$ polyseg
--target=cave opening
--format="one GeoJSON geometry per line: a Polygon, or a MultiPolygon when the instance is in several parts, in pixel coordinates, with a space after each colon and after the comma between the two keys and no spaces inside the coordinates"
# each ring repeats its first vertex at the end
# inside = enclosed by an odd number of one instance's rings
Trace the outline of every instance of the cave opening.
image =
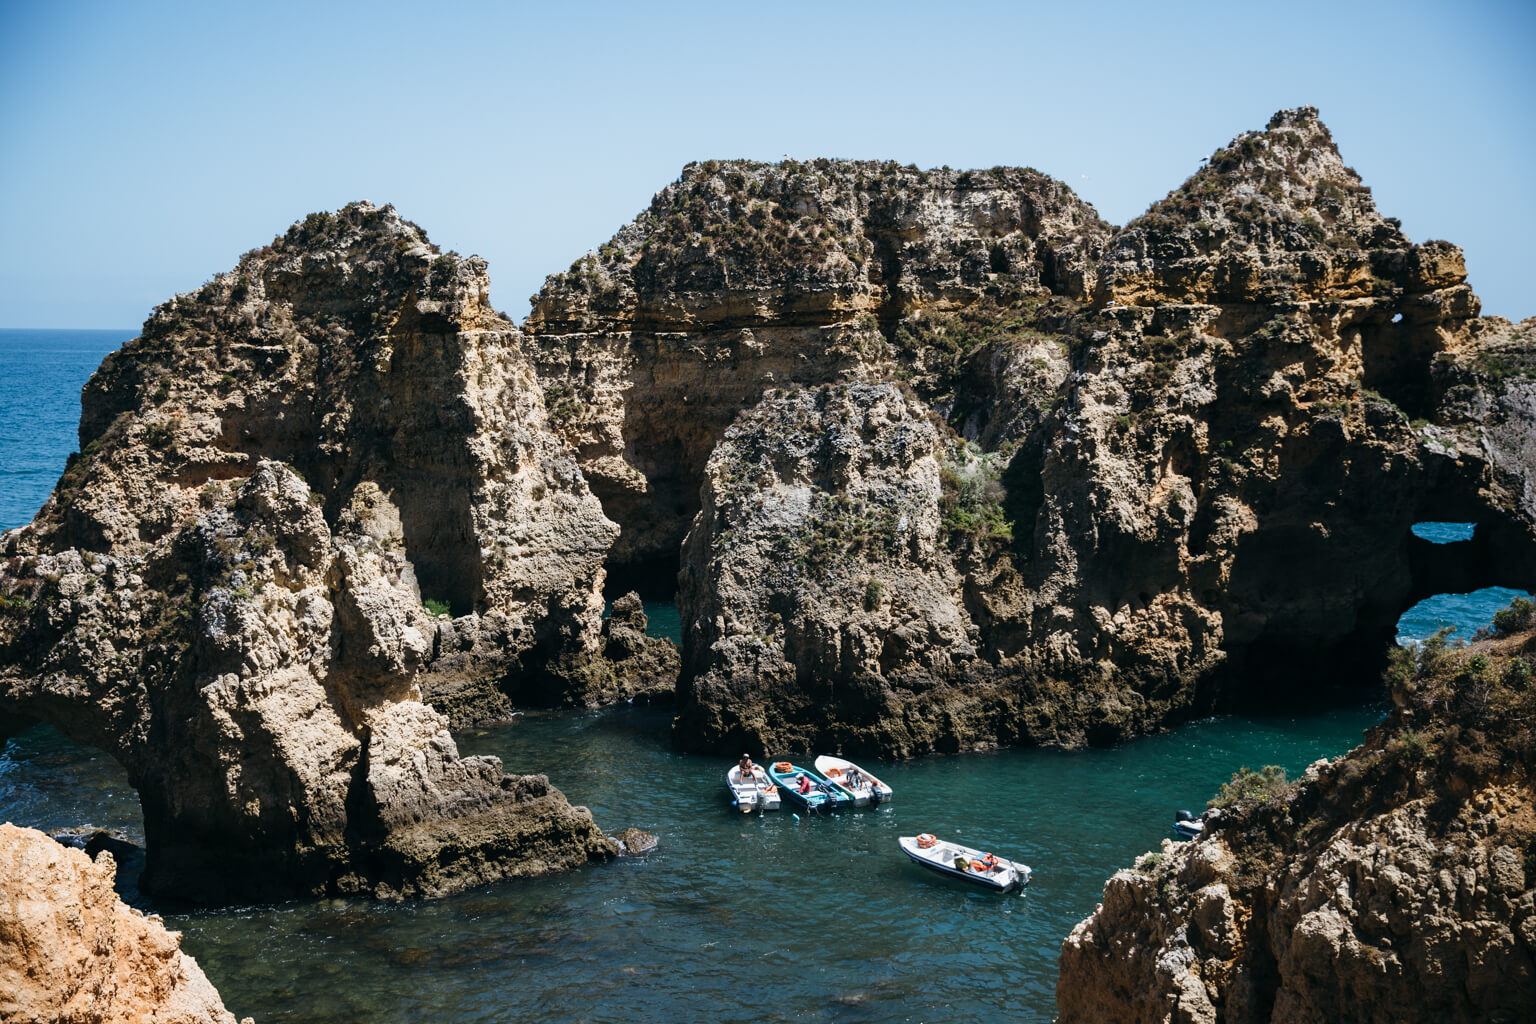
{"type": "Polygon", "coordinates": [[[1388,322],[1362,325],[1360,334],[1364,386],[1389,400],[1411,419],[1426,417],[1432,412],[1433,387],[1431,368],[1434,357],[1444,349],[1444,341],[1432,325],[1417,326],[1399,313],[1388,322]]]}
{"type": "Polygon", "coordinates": [[[1522,588],[1519,568],[1510,573],[1500,568],[1510,563],[1505,552],[1493,550],[1489,540],[1497,535],[1494,530],[1481,528],[1478,523],[1443,520],[1426,520],[1413,523],[1406,543],[1413,582],[1408,604],[1397,620],[1395,641],[1401,646],[1421,642],[1444,629],[1450,629],[1457,640],[1470,641],[1478,630],[1490,627],[1495,614],[1520,597],[1530,598],[1532,593],[1522,588]]]}
{"type": "Polygon", "coordinates": [[[610,602],[632,591],[638,594],[644,603],[676,603],[677,583],[680,561],[677,553],[644,555],[634,559],[621,561],[610,560],[606,567],[606,577],[603,589],[604,601],[610,602]]]}

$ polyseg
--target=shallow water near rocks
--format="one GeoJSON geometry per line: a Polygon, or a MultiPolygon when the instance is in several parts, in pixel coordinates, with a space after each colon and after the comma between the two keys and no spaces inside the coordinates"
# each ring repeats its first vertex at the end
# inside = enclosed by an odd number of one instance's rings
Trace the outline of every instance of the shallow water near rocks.
{"type": "MultiPolygon", "coordinates": [[[[165,914],[234,1012],[267,1021],[791,1021],[1050,1020],[1061,940],[1097,903],[1106,878],[1167,837],[1176,808],[1198,809],[1238,767],[1280,763],[1294,778],[1314,759],[1348,751],[1384,709],[1371,707],[1289,719],[1215,718],[1111,749],[1080,751],[1010,750],[867,765],[895,787],[895,800],[879,808],[796,818],[789,810],[745,816],[731,809],[722,779],[730,761],[675,753],[665,740],[669,711],[650,708],[563,715],[524,715],[503,728],[460,734],[461,752],[498,754],[509,771],[541,771],[608,830],[634,825],[659,835],[653,852],[553,878],[498,883],[447,899],[403,904],[337,899],[188,913],[130,896],[139,905],[165,914]],[[895,838],[926,831],[1027,862],[1035,873],[1023,893],[998,895],[933,875],[905,861],[895,838]]],[[[91,822],[139,834],[137,802],[116,764],[39,726],[9,741],[0,757],[0,817],[49,828],[91,822]]]]}
{"type": "MultiPolygon", "coordinates": [[[[1238,767],[1282,764],[1294,778],[1310,761],[1350,750],[1384,709],[1370,707],[1285,719],[1216,718],[1114,748],[1076,752],[1015,750],[867,765],[897,788],[894,802],[878,809],[796,819],[789,810],[746,817],[730,809],[723,778],[730,761],[676,754],[667,743],[668,710],[634,707],[596,714],[524,715],[506,727],[458,735],[461,753],[500,755],[509,771],[542,772],[609,831],[635,825],[660,836],[653,853],[552,878],[500,883],[439,901],[398,904],[343,899],[189,913],[143,899],[136,889],[136,864],[126,864],[118,882],[127,899],[166,916],[234,1012],[264,1021],[793,1021],[1050,1020],[1061,940],[1097,903],[1105,879],[1168,836],[1175,809],[1198,809],[1238,767]],[[1020,894],[997,895],[934,876],[905,862],[895,837],[927,831],[1031,864],[1035,881],[1020,894]]],[[[0,331],[0,529],[23,524],[42,504],[76,442],[80,387],[106,354],[135,332],[0,331]]],[[[36,727],[0,745],[0,819],[50,830],[92,824],[143,838],[137,796],[111,757],[73,745],[50,728],[36,727]]],[[[1517,592],[1441,596],[1407,614],[1398,629],[1405,639],[1421,639],[1449,620],[1467,637],[1517,592]]],[[[652,633],[677,637],[676,609],[648,605],[652,633]]],[[[752,751],[760,760],[787,752],[752,751]]]]}

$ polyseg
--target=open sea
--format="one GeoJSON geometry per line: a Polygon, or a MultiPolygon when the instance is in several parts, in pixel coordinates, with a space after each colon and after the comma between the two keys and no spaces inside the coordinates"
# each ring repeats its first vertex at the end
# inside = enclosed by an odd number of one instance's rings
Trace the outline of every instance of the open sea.
{"type": "MultiPolygon", "coordinates": [[[[1012,750],[867,765],[895,788],[895,800],[877,809],[795,816],[790,810],[745,816],[731,809],[723,781],[728,762],[676,752],[667,743],[668,710],[629,707],[595,713],[525,714],[503,727],[457,733],[460,753],[498,755],[511,772],[542,772],[609,831],[638,826],[661,838],[653,853],[546,879],[502,882],[443,900],[399,904],[327,899],[193,912],[147,900],[136,888],[137,863],[123,865],[118,886],[130,903],[165,916],[236,1014],[267,1022],[724,1022],[1050,1021],[1058,957],[1064,935],[1096,906],[1105,879],[1168,836],[1175,809],[1198,809],[1237,768],[1279,764],[1294,777],[1315,759],[1345,753],[1386,710],[1382,704],[1295,717],[1209,719],[1109,749],[1080,751],[1012,750]],[[1020,893],[997,896],[931,875],[905,862],[895,837],[928,831],[1031,864],[1033,883],[1020,893]]],[[[0,331],[0,530],[27,522],[42,503],[76,443],[79,389],[101,359],[134,331],[0,331]]],[[[143,838],[138,800],[117,762],[37,725],[0,746],[0,819],[47,830],[91,824],[143,838]]],[[[1470,635],[1518,591],[1436,597],[1404,615],[1400,640],[1421,639],[1448,623],[1470,635]]],[[[676,635],[676,608],[650,606],[653,632],[676,635]]],[[[760,761],[783,752],[753,751],[760,761]]]]}

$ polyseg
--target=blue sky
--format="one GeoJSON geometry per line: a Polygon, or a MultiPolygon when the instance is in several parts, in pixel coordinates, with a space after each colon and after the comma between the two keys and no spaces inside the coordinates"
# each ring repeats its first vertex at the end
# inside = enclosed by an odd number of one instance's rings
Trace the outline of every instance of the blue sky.
{"type": "Polygon", "coordinates": [[[1113,223],[1125,223],[1192,173],[1206,154],[1285,107],[1316,104],[1349,162],[1415,242],[1444,237],[1462,246],[1485,312],[1516,318],[1536,314],[1529,250],[1536,235],[1536,3],[1497,3],[900,3],[650,4],[298,3],[0,3],[0,327],[137,327],[157,302],[195,287],[307,214],[361,198],[393,203],[443,247],[488,258],[495,305],[520,321],[544,276],[603,242],[695,158],[884,157],[923,166],[1032,165],[1069,183],[1113,223]]]}

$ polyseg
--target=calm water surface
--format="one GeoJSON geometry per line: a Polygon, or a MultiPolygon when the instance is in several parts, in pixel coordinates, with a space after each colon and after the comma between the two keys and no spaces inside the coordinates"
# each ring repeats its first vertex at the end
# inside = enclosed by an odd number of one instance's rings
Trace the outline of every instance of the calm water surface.
{"type": "MultiPolygon", "coordinates": [[[[165,915],[234,1011],[268,1021],[795,1021],[1050,1020],[1060,941],[1097,903],[1105,878],[1166,837],[1175,808],[1198,808],[1241,765],[1283,764],[1293,776],[1314,759],[1348,751],[1382,710],[1366,708],[1290,720],[1213,719],[1111,749],[1076,752],[1017,750],[869,765],[896,789],[895,800],[879,809],[795,818],[790,811],[744,816],[730,808],[723,781],[728,761],[676,753],[665,743],[668,711],[651,709],[520,717],[506,728],[460,734],[460,752],[497,754],[510,771],[546,771],[571,800],[588,805],[604,829],[638,826],[659,835],[653,853],[548,879],[500,883],[444,900],[399,905],[358,900],[306,902],[188,914],[129,897],[165,915]],[[999,896],[931,875],[907,863],[896,847],[896,836],[925,831],[1026,861],[1035,869],[1034,883],[1020,894],[999,896]]],[[[115,762],[74,747],[41,726],[10,740],[0,758],[0,817],[48,828],[91,822],[140,834],[138,804],[115,762]]]]}
{"type": "Polygon", "coordinates": [[[138,333],[132,330],[32,330],[0,329],[0,531],[28,523],[40,508],[62,472],[67,455],[77,449],[81,388],[105,356],[138,333]]]}
{"type": "MultiPolygon", "coordinates": [[[[1049,1020],[1053,1015],[1057,955],[1064,935],[1094,908],[1107,877],[1165,838],[1175,808],[1199,808],[1238,767],[1280,763],[1294,776],[1312,761],[1349,750],[1384,709],[1373,707],[1288,719],[1214,718],[1112,749],[1075,752],[1019,750],[868,765],[896,788],[895,801],[878,809],[796,819],[789,810],[746,817],[730,809],[722,778],[728,762],[676,753],[666,743],[668,711],[625,709],[594,714],[527,715],[500,729],[459,734],[461,753],[499,755],[510,772],[541,771],[609,831],[636,825],[661,837],[653,853],[548,879],[501,883],[445,900],[406,904],[315,901],[190,913],[142,899],[132,864],[119,877],[126,898],[167,917],[234,1011],[268,1021],[945,1021],[1049,1020]],[[896,851],[897,835],[929,831],[1032,864],[1035,882],[1021,894],[990,894],[921,872],[896,851]]],[[[79,389],[104,356],[134,331],[0,331],[0,529],[28,522],[46,497],[76,443],[79,389]]],[[[75,746],[48,727],[35,727],[0,747],[0,819],[51,830],[91,823],[143,838],[138,799],[111,757],[75,746]]],[[[1423,638],[1449,622],[1469,635],[1518,591],[1441,596],[1404,614],[1403,638],[1423,638]]],[[[677,636],[676,609],[648,605],[652,633],[677,636]]]]}

